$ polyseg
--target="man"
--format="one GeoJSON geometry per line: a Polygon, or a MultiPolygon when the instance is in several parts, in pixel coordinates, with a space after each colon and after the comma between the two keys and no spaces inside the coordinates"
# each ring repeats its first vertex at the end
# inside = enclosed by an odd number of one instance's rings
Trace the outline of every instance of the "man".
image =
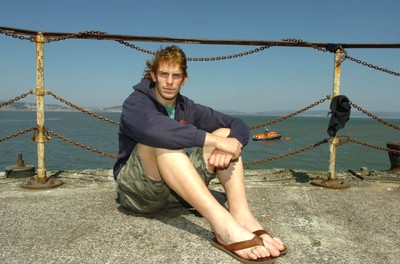
{"type": "Polygon", "coordinates": [[[114,167],[114,174],[118,184],[117,190],[120,204],[125,208],[138,213],[154,213],[163,209],[180,206],[186,202],[195,208],[209,223],[215,235],[212,244],[240,261],[247,263],[254,260],[263,261],[257,263],[271,263],[282,253],[286,253],[286,248],[278,238],[271,238],[250,212],[245,192],[241,148],[247,144],[249,137],[249,130],[243,121],[223,114],[198,104],[180,94],[181,87],[188,81],[186,58],[184,52],[175,45],[158,50],[152,61],[147,61],[147,68],[141,82],[134,87],[135,91],[124,101],[121,117],[119,137],[119,157],[114,167]],[[216,175],[225,189],[229,211],[224,208],[212,195],[206,186],[216,175]],[[194,148],[189,156],[184,149],[194,148]]]}

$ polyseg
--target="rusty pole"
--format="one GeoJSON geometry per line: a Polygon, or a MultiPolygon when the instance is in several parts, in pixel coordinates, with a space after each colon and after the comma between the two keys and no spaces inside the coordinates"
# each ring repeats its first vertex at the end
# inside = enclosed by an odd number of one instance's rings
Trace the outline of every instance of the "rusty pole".
{"type": "MultiPolygon", "coordinates": [[[[340,66],[342,61],[341,59],[343,50],[340,48],[335,51],[334,60],[334,76],[332,98],[336,96],[340,95],[340,76],[341,70],[340,66]]],[[[338,138],[334,136],[329,139],[330,146],[329,148],[330,152],[329,165],[329,169],[328,180],[334,180],[335,178],[336,156],[336,146],[338,142],[338,138]]]]}
{"type": "Polygon", "coordinates": [[[44,44],[47,40],[40,31],[35,37],[36,47],[36,88],[35,92],[37,101],[37,135],[33,138],[37,143],[37,155],[38,161],[37,176],[31,177],[29,181],[20,185],[22,188],[31,189],[43,189],[54,188],[59,186],[64,183],[60,180],[59,180],[54,176],[47,178],[46,174],[45,153],[45,144],[48,140],[48,138],[45,134],[44,117],[44,98],[45,94],[44,85],[44,44]]]}
{"type": "Polygon", "coordinates": [[[44,88],[44,48],[45,38],[40,31],[36,36],[35,40],[36,44],[36,86],[37,108],[37,135],[36,139],[37,143],[38,167],[37,172],[37,177],[38,182],[45,182],[46,180],[45,149],[45,144],[46,140],[44,128],[44,97],[45,93],[44,88]]]}

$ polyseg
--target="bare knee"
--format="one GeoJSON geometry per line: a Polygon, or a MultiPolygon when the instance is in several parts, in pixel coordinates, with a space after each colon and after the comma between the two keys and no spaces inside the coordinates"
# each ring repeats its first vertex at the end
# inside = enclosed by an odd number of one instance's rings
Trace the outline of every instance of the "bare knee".
{"type": "Polygon", "coordinates": [[[160,181],[163,179],[162,178],[158,169],[157,163],[156,152],[156,148],[141,144],[137,144],[135,147],[135,151],[136,151],[140,159],[141,164],[146,175],[149,178],[156,181],[160,181]]]}
{"type": "Polygon", "coordinates": [[[163,180],[161,175],[159,166],[163,166],[159,164],[158,158],[162,155],[167,154],[165,155],[176,153],[185,153],[184,150],[172,150],[160,148],[156,148],[138,143],[135,148],[136,151],[140,159],[143,168],[148,178],[153,179],[151,180],[159,181],[163,180]]]}

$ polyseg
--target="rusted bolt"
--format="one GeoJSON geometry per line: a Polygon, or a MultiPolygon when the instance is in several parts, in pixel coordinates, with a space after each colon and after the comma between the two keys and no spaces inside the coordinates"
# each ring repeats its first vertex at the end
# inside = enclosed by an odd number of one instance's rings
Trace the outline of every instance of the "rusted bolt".
{"type": "Polygon", "coordinates": [[[19,168],[21,168],[25,166],[24,161],[22,158],[22,154],[18,154],[18,158],[16,162],[16,166],[19,168]]]}

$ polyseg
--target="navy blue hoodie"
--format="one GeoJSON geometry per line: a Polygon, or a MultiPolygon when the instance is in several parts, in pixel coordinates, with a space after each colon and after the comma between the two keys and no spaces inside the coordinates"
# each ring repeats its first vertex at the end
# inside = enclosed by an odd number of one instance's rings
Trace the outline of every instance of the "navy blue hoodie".
{"type": "Polygon", "coordinates": [[[228,116],[205,106],[196,103],[184,96],[178,94],[176,103],[175,116],[174,120],[169,118],[165,107],[157,101],[149,79],[144,78],[140,83],[134,86],[134,90],[124,102],[122,108],[119,133],[119,152],[118,159],[114,167],[114,177],[116,177],[122,167],[126,162],[137,143],[159,148],[174,149],[181,149],[195,147],[204,147],[206,132],[210,133],[220,128],[230,128],[231,132],[229,136],[237,139],[244,146],[248,143],[249,137],[249,129],[241,119],[228,116]]]}

